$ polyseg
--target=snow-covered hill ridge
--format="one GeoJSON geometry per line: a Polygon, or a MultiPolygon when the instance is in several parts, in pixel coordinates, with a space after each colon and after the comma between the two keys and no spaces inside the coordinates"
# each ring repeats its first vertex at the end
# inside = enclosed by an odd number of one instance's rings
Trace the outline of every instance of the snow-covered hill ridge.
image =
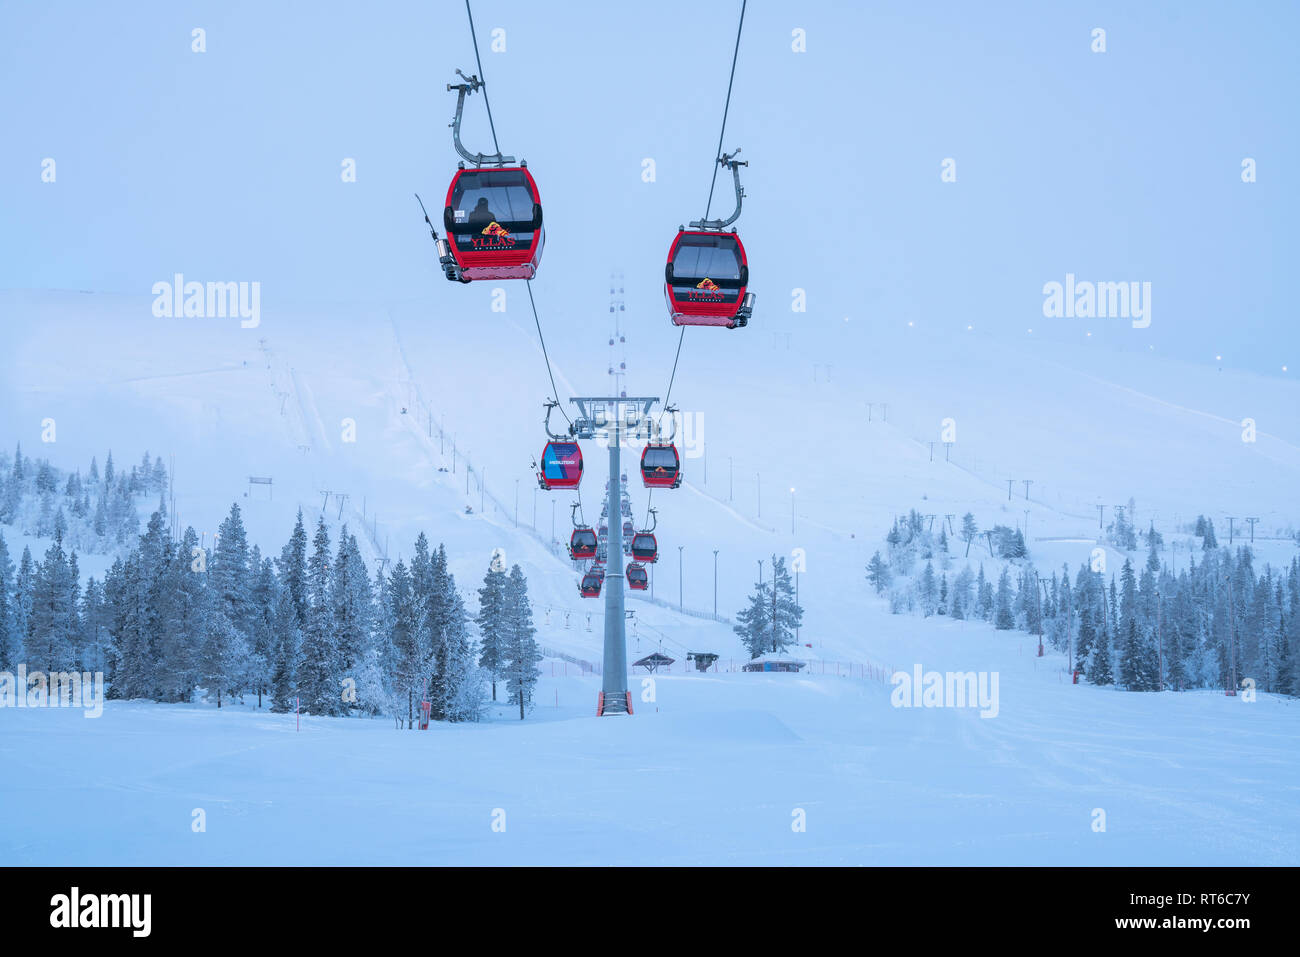
{"type": "MultiPolygon", "coordinates": [[[[856,623],[871,605],[862,578],[866,561],[895,517],[911,508],[940,515],[973,511],[981,525],[1026,526],[1033,557],[1042,568],[1087,560],[1097,520],[1097,507],[1137,501],[1136,525],[1169,528],[1200,515],[1260,515],[1259,538],[1285,536],[1294,526],[1293,491],[1299,483],[1300,388],[1287,382],[1126,355],[1063,355],[1049,346],[1040,354],[976,335],[960,340],[911,328],[813,319],[804,339],[766,336],[760,320],[739,333],[688,329],[672,399],[697,420],[698,454],[687,458],[684,489],[655,495],[662,553],[654,574],[655,598],[712,614],[716,548],[718,613],[733,614],[759,572],[758,560],[802,548],[808,565],[799,587],[813,650],[849,660],[872,649],[856,623]],[[1255,442],[1243,442],[1242,418],[1256,421],[1255,442]],[[944,419],[954,420],[955,444],[942,445],[944,419]]],[[[493,312],[490,289],[435,287],[427,301],[371,306],[285,306],[267,296],[257,330],[227,320],[154,318],[147,297],[13,291],[0,294],[0,309],[11,336],[1,427],[34,445],[41,418],[59,420],[59,445],[41,452],[76,462],[112,443],[173,454],[181,521],[211,531],[236,499],[244,509],[252,541],[279,547],[298,506],[368,531],[361,542],[370,560],[404,554],[420,530],[447,546],[463,588],[478,580],[494,547],[524,564],[540,611],[599,612],[577,598],[571,566],[552,542],[566,539],[570,497],[536,490],[531,466],[544,440],[541,403],[551,389],[523,294],[510,289],[506,313],[493,312]],[[248,485],[249,475],[273,477],[272,488],[248,485]]],[[[607,388],[604,319],[579,334],[552,306],[558,291],[539,281],[535,290],[559,387],[593,394],[607,388]]],[[[665,342],[676,338],[661,316],[628,319],[629,391],[661,395],[666,386],[665,342]]],[[[730,631],[638,603],[639,612],[689,647],[697,636],[727,651],[730,631]]],[[[585,513],[594,517],[606,472],[601,451],[593,446],[582,496],[585,513]]],[[[585,632],[553,641],[591,659],[599,649],[585,632]]],[[[644,517],[646,490],[633,488],[638,521],[644,517]]],[[[1291,554],[1286,541],[1276,543],[1276,561],[1291,554]]]]}

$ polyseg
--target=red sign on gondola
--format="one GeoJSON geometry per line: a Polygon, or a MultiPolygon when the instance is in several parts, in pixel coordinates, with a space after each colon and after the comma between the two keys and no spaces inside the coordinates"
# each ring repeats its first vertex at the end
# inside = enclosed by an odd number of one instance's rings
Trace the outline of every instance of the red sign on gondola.
{"type": "Polygon", "coordinates": [[[510,235],[509,231],[494,221],[484,228],[479,237],[473,240],[473,248],[478,249],[492,249],[511,248],[515,246],[516,242],[510,235]]]}

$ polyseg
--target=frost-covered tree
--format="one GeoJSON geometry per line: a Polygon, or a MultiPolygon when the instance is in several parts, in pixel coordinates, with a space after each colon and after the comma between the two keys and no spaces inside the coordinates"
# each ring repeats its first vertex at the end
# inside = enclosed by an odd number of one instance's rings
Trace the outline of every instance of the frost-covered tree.
{"type": "Polygon", "coordinates": [[[346,524],[341,530],[330,581],[330,594],[333,617],[333,633],[336,646],[336,668],[341,682],[350,682],[349,690],[355,690],[360,666],[366,658],[366,653],[371,644],[370,630],[373,613],[370,581],[355,536],[349,534],[346,524]]]}
{"type": "Polygon", "coordinates": [[[487,672],[491,685],[492,701],[497,699],[497,683],[503,673],[504,659],[504,638],[506,591],[508,580],[503,567],[495,561],[490,564],[478,593],[479,601],[479,612],[476,620],[479,630],[480,657],[479,664],[487,672]]]}
{"type": "Polygon", "coordinates": [[[393,667],[393,684],[398,702],[403,703],[408,728],[414,728],[416,707],[426,679],[428,663],[427,657],[423,652],[419,634],[420,614],[415,601],[412,579],[404,562],[398,560],[389,578],[386,597],[388,602],[389,642],[394,656],[393,667]]]}
{"type": "Polygon", "coordinates": [[[306,629],[308,613],[307,584],[307,536],[304,525],[302,510],[298,509],[296,522],[288,542],[284,545],[277,563],[278,574],[281,586],[287,589],[295,617],[295,628],[301,631],[306,629]]]}
{"type": "Polygon", "coordinates": [[[289,587],[282,585],[277,591],[273,630],[274,646],[271,685],[271,712],[286,713],[295,709],[296,688],[295,669],[300,656],[301,630],[298,610],[294,596],[289,587]]]}
{"type": "Polygon", "coordinates": [[[939,599],[938,590],[933,564],[927,560],[917,584],[918,601],[924,617],[930,617],[936,613],[939,599]]]}
{"type": "Polygon", "coordinates": [[[200,656],[208,636],[206,616],[210,606],[205,564],[200,555],[201,551],[197,534],[192,527],[187,527],[167,564],[164,581],[170,597],[164,612],[164,623],[161,633],[157,684],[162,701],[188,702],[199,682],[200,656]]]}
{"type": "Polygon", "coordinates": [[[877,595],[883,595],[889,588],[893,580],[893,574],[888,564],[877,549],[867,566],[867,578],[877,595]]]}
{"type": "Polygon", "coordinates": [[[275,619],[279,588],[272,560],[261,556],[260,550],[255,544],[250,555],[251,582],[250,651],[248,666],[249,687],[257,693],[258,709],[262,707],[264,694],[270,693],[273,675],[275,652],[275,619]]]}
{"type": "Polygon", "coordinates": [[[13,626],[14,579],[15,567],[10,557],[4,535],[0,531],[0,671],[11,672],[15,670],[17,653],[19,645],[14,641],[13,626]]]}
{"type": "Polygon", "coordinates": [[[295,669],[302,710],[315,715],[337,714],[342,706],[341,685],[336,679],[337,648],[334,637],[330,598],[330,545],[327,527],[321,517],[314,537],[312,553],[307,563],[306,583],[307,621],[300,647],[300,653],[295,669]]]}
{"type": "Polygon", "coordinates": [[[754,659],[768,652],[781,652],[794,643],[796,629],[802,625],[802,608],[794,601],[792,580],[783,558],[772,555],[772,580],[758,582],[746,608],[737,614],[737,623],[733,628],[754,659]]]}
{"type": "Polygon", "coordinates": [[[542,658],[534,639],[536,631],[533,625],[531,607],[528,597],[526,579],[517,563],[512,568],[504,590],[506,614],[504,660],[507,699],[518,704],[521,721],[525,718],[526,708],[531,702],[538,677],[537,664],[542,658]]]}
{"type": "Polygon", "coordinates": [[[1010,581],[1008,570],[1004,567],[999,577],[995,598],[994,625],[997,630],[1009,630],[1015,627],[1015,620],[1012,608],[1012,597],[1010,581]]]}
{"type": "Polygon", "coordinates": [[[1108,686],[1114,684],[1110,636],[1108,627],[1101,627],[1092,646],[1087,675],[1089,681],[1098,686],[1108,686]]]}

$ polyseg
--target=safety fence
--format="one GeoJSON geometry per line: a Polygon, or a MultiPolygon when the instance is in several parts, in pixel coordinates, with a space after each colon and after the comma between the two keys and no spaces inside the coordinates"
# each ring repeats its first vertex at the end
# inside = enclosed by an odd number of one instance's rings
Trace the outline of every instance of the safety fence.
{"type": "MultiPolygon", "coordinates": [[[[809,660],[798,673],[804,675],[831,676],[872,681],[888,685],[895,670],[892,666],[871,662],[856,662],[809,660]]],[[[748,662],[744,659],[719,659],[711,664],[707,671],[700,671],[694,662],[674,661],[670,664],[661,664],[652,671],[629,664],[628,676],[664,675],[688,677],[722,673],[741,673],[748,662]]],[[[549,649],[540,648],[545,658],[540,667],[543,675],[550,677],[578,677],[603,674],[602,665],[549,649]]],[[[759,673],[780,673],[776,672],[754,672],[759,673]]]]}

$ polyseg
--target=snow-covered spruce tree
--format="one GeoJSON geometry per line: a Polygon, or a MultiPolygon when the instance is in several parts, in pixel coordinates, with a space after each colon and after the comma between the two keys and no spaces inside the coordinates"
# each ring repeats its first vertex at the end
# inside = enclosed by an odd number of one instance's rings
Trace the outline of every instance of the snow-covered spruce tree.
{"type": "Polygon", "coordinates": [[[503,673],[504,659],[505,594],[507,582],[506,572],[497,562],[491,562],[478,591],[479,611],[476,621],[479,629],[480,658],[478,663],[487,672],[491,685],[492,700],[497,701],[497,683],[503,673]]]}
{"type": "Polygon", "coordinates": [[[199,680],[200,652],[208,633],[206,614],[210,605],[207,594],[205,562],[201,559],[198,535],[192,527],[187,527],[164,572],[164,586],[171,596],[166,608],[160,644],[158,686],[160,700],[174,702],[188,702],[199,680]]]}
{"type": "Polygon", "coordinates": [[[273,629],[274,645],[271,685],[272,701],[270,711],[278,713],[286,713],[295,709],[296,686],[295,669],[299,659],[302,633],[298,620],[296,601],[290,588],[284,585],[278,589],[273,629]]]}
{"type": "Polygon", "coordinates": [[[1120,682],[1125,689],[1131,691],[1146,691],[1155,690],[1158,679],[1151,666],[1151,659],[1141,639],[1136,617],[1127,618],[1126,632],[1120,656],[1120,682]]]}
{"type": "Polygon", "coordinates": [[[1012,606],[1012,598],[1009,574],[1005,566],[999,577],[995,599],[994,625],[997,630],[1010,630],[1014,628],[1015,622],[1012,606]]]}
{"type": "Polygon", "coordinates": [[[1092,643],[1092,648],[1087,673],[1088,680],[1095,685],[1102,686],[1108,686],[1114,684],[1114,676],[1112,664],[1110,633],[1108,627],[1103,626],[1098,629],[1097,637],[1092,643]]]}
{"type": "Polygon", "coordinates": [[[1090,608],[1085,608],[1081,611],[1077,634],[1077,643],[1075,651],[1075,666],[1080,673],[1090,678],[1089,667],[1090,657],[1095,640],[1096,632],[1094,625],[1094,611],[1090,608]]]}
{"type": "Polygon", "coordinates": [[[215,699],[218,710],[229,697],[227,689],[235,687],[239,683],[242,671],[246,664],[248,647],[222,607],[219,595],[214,591],[209,591],[204,637],[199,656],[199,682],[205,689],[210,700],[215,699]]]}
{"type": "Polygon", "coordinates": [[[393,653],[393,684],[398,702],[403,702],[408,730],[415,727],[415,708],[419,702],[427,672],[428,663],[421,651],[419,636],[420,615],[415,602],[412,579],[404,562],[399,560],[390,575],[387,589],[389,633],[389,640],[393,653]]]}
{"type": "MultiPolygon", "coordinates": [[[[428,649],[429,659],[427,699],[431,704],[431,716],[433,720],[447,720],[448,680],[450,657],[447,639],[451,615],[451,590],[445,549],[440,546],[428,559],[428,580],[422,620],[423,644],[428,649]]],[[[419,560],[419,540],[415,560],[419,560]]]]}
{"type": "Polygon", "coordinates": [[[108,616],[103,587],[92,575],[88,580],[82,596],[80,619],[82,631],[81,649],[82,653],[81,670],[90,672],[107,674],[107,661],[109,649],[108,616]]]}
{"type": "Polygon", "coordinates": [[[429,597],[434,588],[434,569],[427,538],[424,533],[420,532],[415,543],[413,556],[410,567],[412,592],[416,607],[422,616],[426,613],[429,597]]]}
{"type": "Polygon", "coordinates": [[[965,543],[965,548],[964,557],[968,558],[971,545],[979,533],[978,526],[972,513],[968,512],[963,516],[960,537],[965,543]]]}
{"type": "Polygon", "coordinates": [[[369,578],[354,535],[349,535],[346,523],[341,529],[338,547],[330,577],[330,595],[333,619],[333,633],[336,646],[336,669],[341,683],[351,682],[339,696],[345,712],[360,701],[343,700],[344,694],[356,690],[359,668],[371,643],[370,628],[373,612],[369,578]]]}
{"type": "Polygon", "coordinates": [[[121,564],[120,589],[117,595],[119,616],[115,620],[115,661],[112,691],[119,697],[126,699],[151,697],[155,687],[155,668],[156,658],[150,646],[151,611],[148,594],[148,569],[138,549],[129,554],[121,564]]]}
{"type": "Polygon", "coordinates": [[[307,540],[301,507],[297,514],[296,522],[289,541],[285,544],[277,561],[278,575],[281,587],[288,591],[295,615],[295,627],[300,631],[304,631],[307,624],[308,608],[307,587],[307,540]]]}
{"type": "Polygon", "coordinates": [[[341,687],[336,678],[337,651],[334,639],[330,599],[330,545],[327,527],[321,517],[314,537],[312,552],[308,560],[306,580],[307,624],[301,641],[299,658],[294,667],[302,710],[315,715],[330,715],[339,713],[341,702],[341,687]]]}
{"type": "Polygon", "coordinates": [[[15,671],[18,647],[13,640],[13,610],[12,612],[15,567],[10,557],[3,533],[0,531],[0,671],[11,672],[15,671]]]}
{"type": "Polygon", "coordinates": [[[36,568],[28,638],[24,651],[29,669],[40,669],[47,673],[65,670],[74,664],[74,636],[76,632],[76,605],[72,569],[63,548],[61,533],[56,533],[42,563],[36,568]]]}
{"type": "Polygon", "coordinates": [[[103,583],[105,624],[108,634],[105,675],[107,683],[106,698],[122,698],[122,684],[118,677],[121,666],[122,650],[125,621],[126,589],[126,562],[118,556],[105,574],[103,583]]]}
{"type": "Polygon", "coordinates": [[[867,566],[867,579],[871,584],[877,595],[882,595],[886,593],[893,581],[893,574],[888,564],[877,549],[867,566]]]}
{"type": "Polygon", "coordinates": [[[263,696],[270,693],[274,665],[275,647],[274,625],[279,588],[272,560],[261,556],[260,549],[254,544],[250,556],[251,586],[251,616],[250,653],[248,665],[249,686],[257,695],[259,710],[263,705],[263,696]]]}
{"type": "Polygon", "coordinates": [[[951,592],[950,605],[950,614],[954,619],[963,620],[971,617],[971,595],[974,582],[974,577],[969,565],[962,568],[955,577],[951,592]]]}
{"type": "Polygon", "coordinates": [[[238,697],[248,685],[249,660],[252,652],[251,638],[254,608],[252,598],[252,577],[247,539],[238,505],[233,503],[229,514],[219,527],[217,540],[208,564],[208,581],[211,601],[202,655],[202,677],[209,699],[215,695],[218,707],[222,706],[223,696],[238,697]]]}
{"type": "Polygon", "coordinates": [[[752,658],[756,658],[768,652],[782,652],[795,641],[795,630],[802,625],[802,608],[794,600],[792,579],[783,559],[773,554],[772,559],[773,576],[771,582],[756,582],[755,591],[749,598],[749,606],[737,614],[737,623],[733,629],[741,638],[752,658]]]}
{"type": "Polygon", "coordinates": [[[994,607],[994,593],[992,585],[985,577],[982,561],[978,569],[976,588],[976,599],[977,617],[987,622],[992,622],[994,607]]]}
{"type": "Polygon", "coordinates": [[[512,567],[505,589],[506,629],[504,662],[507,679],[506,691],[508,700],[519,703],[520,720],[524,719],[527,706],[532,702],[533,692],[538,679],[537,663],[542,659],[534,639],[536,631],[533,625],[531,607],[527,592],[527,582],[518,564],[512,567]]]}
{"type": "Polygon", "coordinates": [[[749,597],[747,607],[738,612],[733,630],[740,638],[752,658],[758,658],[768,649],[772,622],[769,609],[771,604],[769,583],[760,581],[755,584],[755,590],[749,597]]]}
{"type": "Polygon", "coordinates": [[[924,617],[930,617],[936,613],[938,602],[938,590],[932,562],[927,561],[916,586],[918,600],[924,617]]]}
{"type": "MultiPolygon", "coordinates": [[[[448,655],[448,676],[446,686],[446,703],[444,708],[448,721],[476,721],[482,717],[486,696],[486,675],[478,662],[478,650],[469,633],[469,617],[453,576],[449,572],[451,603],[445,642],[448,655]]],[[[525,582],[522,586],[525,601],[527,601],[525,582]]],[[[531,609],[527,619],[531,627],[531,609]]]]}
{"type": "Polygon", "coordinates": [[[771,632],[770,643],[770,650],[776,653],[784,652],[789,646],[795,643],[796,630],[801,627],[803,610],[795,601],[792,579],[784,558],[772,555],[772,564],[774,575],[774,626],[771,632]]]}

